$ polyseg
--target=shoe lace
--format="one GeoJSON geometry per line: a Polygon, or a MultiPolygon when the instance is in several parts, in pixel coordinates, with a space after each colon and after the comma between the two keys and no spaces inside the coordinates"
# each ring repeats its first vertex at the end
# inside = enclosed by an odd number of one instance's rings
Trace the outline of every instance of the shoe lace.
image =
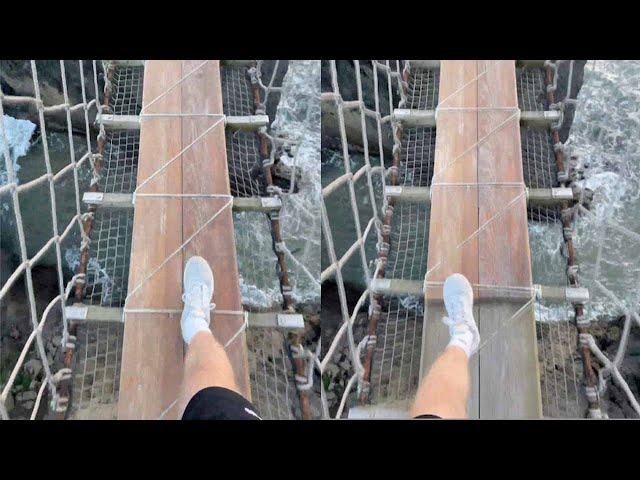
{"type": "Polygon", "coordinates": [[[464,303],[461,299],[455,299],[452,303],[450,315],[455,318],[462,320],[457,322],[453,322],[453,320],[449,319],[450,324],[461,323],[466,323],[467,319],[467,310],[464,303]]]}
{"type": "Polygon", "coordinates": [[[191,307],[196,310],[206,310],[211,311],[215,310],[216,306],[213,302],[207,305],[203,302],[203,298],[205,298],[205,284],[196,284],[190,291],[182,294],[182,301],[187,305],[191,307]]]}
{"type": "Polygon", "coordinates": [[[457,319],[457,322],[448,316],[442,317],[442,322],[448,326],[450,335],[453,336],[457,334],[460,334],[467,330],[467,311],[464,302],[461,300],[454,300],[452,303],[450,312],[448,312],[451,316],[457,319]]]}

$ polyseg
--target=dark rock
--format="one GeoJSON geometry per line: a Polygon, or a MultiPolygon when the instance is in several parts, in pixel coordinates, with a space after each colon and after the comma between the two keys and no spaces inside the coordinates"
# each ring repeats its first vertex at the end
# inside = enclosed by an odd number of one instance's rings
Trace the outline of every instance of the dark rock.
{"type": "MultiPolygon", "coordinates": [[[[558,83],[555,98],[557,102],[567,98],[567,89],[570,93],[569,98],[576,99],[583,84],[584,70],[587,60],[574,60],[571,85],[567,88],[567,84],[570,71],[570,62],[566,61],[561,63],[558,68],[558,83]]],[[[569,133],[575,114],[575,105],[566,105],[564,114],[565,116],[562,126],[559,131],[560,140],[563,144],[568,139],[569,133]]]]}
{"type": "MultiPolygon", "coordinates": [[[[35,97],[34,85],[30,60],[0,60],[0,85],[5,96],[24,96],[35,97]]],[[[36,60],[36,66],[41,98],[45,106],[64,104],[63,86],[60,62],[56,60],[36,60]]],[[[72,105],[82,103],[82,85],[80,73],[80,66],[78,61],[64,61],[66,82],[69,100],[72,105]]],[[[39,127],[38,113],[35,105],[13,107],[5,107],[5,114],[22,119],[29,119],[39,127]]],[[[83,61],[83,68],[85,91],[87,102],[96,98],[94,82],[93,64],[91,60],[83,61]]],[[[48,130],[67,131],[66,113],[64,111],[54,114],[48,114],[46,126],[48,130]]],[[[84,111],[80,110],[72,113],[73,130],[80,134],[85,132],[84,111]]],[[[102,94],[103,84],[102,62],[96,61],[96,70],[98,77],[98,89],[102,94]]],[[[92,125],[95,119],[96,109],[92,108],[89,120],[92,125]]]]}

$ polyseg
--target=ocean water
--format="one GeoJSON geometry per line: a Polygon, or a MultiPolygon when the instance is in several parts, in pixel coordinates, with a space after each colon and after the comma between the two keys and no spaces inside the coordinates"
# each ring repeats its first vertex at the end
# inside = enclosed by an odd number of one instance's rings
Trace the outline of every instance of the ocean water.
{"type": "MultiPolygon", "coordinates": [[[[297,194],[284,194],[281,215],[282,232],[285,243],[297,261],[287,260],[296,303],[319,304],[320,296],[319,276],[320,268],[320,61],[291,61],[283,82],[281,97],[272,126],[272,134],[292,140],[291,154],[280,159],[289,166],[294,165],[300,174],[297,194]]],[[[259,307],[272,308],[280,303],[281,299],[275,265],[270,263],[268,269],[260,270],[264,264],[259,258],[265,249],[272,250],[272,242],[269,228],[257,228],[252,216],[246,220],[248,234],[237,236],[238,251],[249,251],[248,258],[239,259],[261,271],[252,272],[252,278],[242,279],[241,288],[246,303],[259,307]]],[[[5,115],[5,129],[12,161],[20,182],[27,182],[44,173],[42,141],[32,138],[36,125],[27,120],[18,120],[5,115]]],[[[48,199],[48,183],[21,196],[21,208],[27,236],[28,255],[33,256],[52,235],[48,199]]],[[[18,251],[16,225],[9,195],[2,195],[0,202],[2,242],[10,251],[18,251]]],[[[59,223],[61,228],[74,212],[75,204],[73,178],[70,174],[56,184],[59,223]]],[[[53,132],[47,134],[53,172],[57,172],[69,162],[69,147],[66,135],[53,132]]],[[[74,233],[65,245],[63,262],[67,274],[73,272],[79,260],[79,240],[74,233]]],[[[84,153],[84,139],[73,136],[77,159],[84,153]]],[[[0,163],[0,186],[8,181],[3,157],[0,163]]],[[[81,192],[85,190],[90,176],[89,171],[80,174],[81,192]]],[[[48,254],[41,263],[55,266],[55,258],[48,254]]],[[[104,269],[99,265],[89,265],[101,273],[104,269]]],[[[0,142],[0,153],[5,150],[0,142]]],[[[104,282],[111,281],[105,274],[104,282]]]]}
{"type": "Polygon", "coordinates": [[[585,179],[581,183],[595,191],[592,209],[594,216],[583,216],[577,223],[576,245],[582,283],[589,288],[592,299],[586,313],[592,317],[614,317],[622,314],[625,308],[638,310],[640,298],[640,61],[605,61],[589,62],[585,71],[584,84],[578,97],[577,112],[568,143],[573,154],[578,154],[585,167],[585,179]],[[611,300],[597,289],[595,279],[599,281],[616,296],[619,302],[611,300]],[[637,236],[625,234],[611,227],[605,227],[607,220],[623,227],[637,236]]]}
{"type": "MultiPolygon", "coordinates": [[[[337,258],[340,259],[357,239],[357,233],[352,210],[349,191],[347,184],[343,184],[325,199],[334,247],[337,258]]],[[[344,159],[341,152],[329,149],[322,149],[322,187],[326,186],[345,173],[344,159]]],[[[362,176],[358,181],[354,183],[354,188],[361,230],[363,234],[368,223],[374,214],[369,192],[366,176],[362,176]]],[[[366,289],[366,278],[360,254],[356,252],[344,265],[342,269],[343,281],[352,287],[361,290],[366,289]]],[[[377,257],[376,245],[377,239],[374,227],[365,241],[365,249],[368,271],[372,273],[375,267],[374,262],[377,257]]],[[[381,215],[382,200],[382,182],[379,174],[372,175],[372,181],[378,214],[381,215]]],[[[355,172],[365,165],[364,155],[359,153],[350,153],[350,171],[355,172]]],[[[331,263],[327,248],[323,245],[322,252],[322,270],[326,269],[331,263]]],[[[378,156],[370,155],[369,161],[372,166],[380,166],[380,160],[378,156]]]]}
{"type": "Polygon", "coordinates": [[[30,146],[30,141],[36,128],[35,124],[28,120],[16,119],[8,115],[3,116],[4,135],[0,133],[0,156],[2,161],[0,161],[0,186],[8,183],[8,174],[6,170],[5,159],[5,151],[7,147],[12,161],[13,169],[19,179],[18,173],[20,169],[19,159],[27,154],[30,146]]]}
{"type": "MultiPolygon", "coordinates": [[[[578,155],[585,167],[585,179],[579,183],[594,191],[593,216],[582,216],[576,221],[575,243],[580,270],[581,284],[589,288],[592,300],[587,306],[585,314],[592,318],[614,318],[624,312],[622,307],[638,309],[640,300],[640,168],[640,61],[590,61],[585,69],[584,82],[578,98],[576,113],[568,142],[571,154],[578,155]],[[624,234],[612,228],[602,228],[604,217],[635,233],[636,237],[624,234]],[[599,292],[594,282],[595,277],[620,300],[620,305],[599,292]],[[596,269],[599,245],[602,245],[600,267],[596,269]]],[[[563,240],[561,226],[530,222],[529,227],[534,283],[553,285],[566,285],[566,259],[563,255],[563,240]]],[[[345,190],[327,200],[337,254],[341,255],[354,240],[353,221],[345,190]]],[[[324,186],[344,172],[340,153],[326,149],[323,153],[322,182],[324,186]]],[[[565,305],[548,305],[537,310],[543,320],[557,320],[569,318],[571,309],[565,305]]],[[[355,185],[363,227],[371,213],[365,181],[355,185]]],[[[354,286],[364,288],[364,277],[358,265],[352,261],[342,270],[346,281],[354,286]]],[[[363,164],[361,155],[353,154],[351,167],[354,171],[363,164]]],[[[328,265],[328,258],[323,247],[323,269],[328,265]]],[[[375,259],[375,251],[368,250],[368,256],[375,259]]]]}
{"type": "MultiPolygon", "coordinates": [[[[576,225],[576,245],[582,284],[588,287],[593,298],[585,313],[593,317],[618,316],[625,308],[637,308],[640,301],[640,242],[638,238],[604,226],[605,219],[640,235],[640,61],[591,61],[587,65],[568,144],[572,154],[578,155],[585,167],[585,179],[582,184],[594,190],[593,216],[581,216],[576,225]],[[620,300],[620,304],[603,295],[596,289],[596,278],[620,300]]],[[[281,215],[284,239],[295,257],[315,278],[319,278],[321,241],[319,208],[321,176],[324,185],[343,172],[342,160],[336,152],[323,152],[322,175],[320,157],[320,61],[291,61],[284,80],[281,100],[272,127],[274,133],[291,138],[296,143],[291,156],[282,158],[283,162],[296,165],[302,176],[299,182],[299,194],[283,196],[284,208],[281,215]]],[[[561,229],[531,223],[529,230],[535,282],[551,284],[564,283],[561,229]]],[[[5,130],[11,157],[20,182],[27,181],[42,173],[42,153],[37,141],[32,138],[36,126],[31,122],[4,116],[5,130]]],[[[352,242],[354,234],[350,209],[346,198],[335,194],[328,202],[331,220],[345,217],[332,227],[339,256],[352,242]]],[[[295,287],[296,302],[319,302],[320,289],[295,262],[288,261],[295,287]]],[[[65,135],[49,133],[48,138],[55,172],[68,161],[68,147],[65,135]]],[[[366,182],[358,182],[356,188],[363,230],[371,213],[366,182]]],[[[11,230],[12,213],[9,196],[0,197],[0,211],[5,229],[2,234],[5,241],[11,230]]],[[[364,282],[357,254],[346,270],[347,281],[356,285],[364,282]]],[[[50,220],[38,219],[31,226],[35,235],[39,225],[47,227],[35,237],[45,241],[50,235],[50,220]]],[[[274,301],[279,292],[275,289],[262,295],[258,302],[266,304],[274,301]]],[[[566,311],[560,309],[548,312],[548,319],[562,318],[566,311]]],[[[0,164],[0,185],[7,181],[4,159],[0,164]]],[[[352,155],[352,169],[356,170],[362,163],[362,156],[352,155]]],[[[72,264],[75,260],[75,252],[69,251],[65,257],[72,264]]],[[[60,190],[73,189],[72,181],[65,181],[60,190]]],[[[370,259],[375,258],[375,252],[368,243],[367,252],[370,259]]],[[[322,268],[326,267],[326,255],[322,251],[322,268]]],[[[35,241],[32,249],[36,252],[41,242],[35,241]]],[[[73,202],[69,201],[69,216],[73,213],[73,202]]],[[[79,138],[75,147],[81,151],[82,145],[79,138]]],[[[263,244],[270,246],[270,238],[265,238],[263,244]]],[[[26,197],[24,208],[31,201],[26,197]]],[[[248,291],[256,286],[246,285],[248,291]]],[[[23,212],[37,209],[23,208],[23,212]]]]}
{"type": "MultiPolygon", "coordinates": [[[[42,137],[34,134],[37,126],[28,120],[21,120],[5,115],[4,120],[7,142],[18,184],[27,183],[45,174],[46,170],[42,137]]],[[[48,181],[19,194],[20,208],[28,257],[34,257],[53,235],[50,194],[48,181]]],[[[7,191],[0,196],[0,246],[17,259],[20,255],[18,233],[11,195],[7,191]]],[[[70,171],[55,182],[56,210],[59,232],[63,231],[76,213],[76,201],[73,173],[70,171]]],[[[48,131],[47,138],[50,164],[54,175],[70,163],[70,146],[67,134],[48,131]]],[[[69,261],[79,249],[79,230],[74,229],[62,244],[63,252],[63,271],[66,276],[73,274],[73,263],[69,261]]],[[[80,193],[87,189],[91,176],[89,162],[85,163],[78,171],[80,193]]],[[[87,148],[86,140],[83,136],[72,135],[76,161],[83,156],[87,148]]],[[[3,141],[0,134],[0,185],[6,184],[8,180],[5,163],[3,141]]],[[[56,267],[55,249],[50,248],[39,261],[39,265],[56,267]]]]}
{"type": "MultiPolygon", "coordinates": [[[[293,144],[290,155],[283,155],[279,160],[288,166],[294,166],[300,177],[297,183],[298,192],[294,194],[284,192],[282,197],[283,207],[280,213],[283,240],[297,261],[286,258],[293,290],[294,301],[299,304],[320,304],[320,210],[319,206],[321,190],[320,181],[321,172],[320,163],[320,61],[314,60],[289,61],[287,72],[283,80],[281,97],[271,127],[271,134],[290,140],[293,144]]],[[[243,279],[241,286],[244,303],[263,308],[272,308],[280,302],[280,294],[275,271],[271,265],[273,286],[259,288],[248,279],[243,279]]],[[[241,258],[240,262],[257,265],[264,249],[271,249],[271,236],[268,228],[256,228],[253,235],[237,235],[238,251],[249,252],[247,258],[241,258]]],[[[263,274],[255,278],[264,278],[263,274]]]]}

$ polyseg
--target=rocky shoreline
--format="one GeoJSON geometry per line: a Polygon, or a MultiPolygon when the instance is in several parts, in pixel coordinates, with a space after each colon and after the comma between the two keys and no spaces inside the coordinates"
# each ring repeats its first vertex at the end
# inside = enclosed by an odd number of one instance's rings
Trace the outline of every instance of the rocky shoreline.
{"type": "MultiPolygon", "coordinates": [[[[33,329],[30,309],[25,282],[19,279],[6,296],[0,302],[0,390],[4,387],[19,356],[33,329]]],[[[43,364],[34,340],[26,356],[22,367],[17,375],[5,405],[9,414],[12,419],[29,419],[38,393],[45,378],[43,364]]],[[[50,312],[42,331],[42,338],[48,362],[53,374],[63,367],[62,328],[62,318],[59,305],[55,305],[50,312]]],[[[38,317],[36,321],[40,321],[42,313],[51,300],[58,295],[56,270],[45,267],[34,267],[32,272],[35,294],[35,306],[38,317]]],[[[36,418],[44,418],[48,416],[48,389],[45,389],[36,418]]]]}

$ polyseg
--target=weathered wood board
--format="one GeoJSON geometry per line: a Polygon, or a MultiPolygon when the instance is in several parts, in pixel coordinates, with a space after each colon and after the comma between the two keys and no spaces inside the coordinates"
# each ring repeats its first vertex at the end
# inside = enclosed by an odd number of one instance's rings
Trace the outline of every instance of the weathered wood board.
{"type": "MultiPolygon", "coordinates": [[[[483,285],[532,288],[532,280],[525,191],[523,181],[522,156],[515,69],[515,62],[507,60],[479,60],[478,72],[487,72],[478,78],[478,138],[483,140],[478,147],[479,210],[479,225],[488,224],[479,237],[479,281],[483,285]],[[492,183],[503,183],[503,185],[487,185],[492,183]],[[508,184],[521,183],[516,187],[508,184]]],[[[480,335],[487,343],[479,353],[480,373],[480,418],[535,418],[541,416],[541,407],[535,322],[533,303],[522,302],[483,302],[481,296],[479,306],[480,335]]]]}
{"type": "MultiPolygon", "coordinates": [[[[202,61],[146,61],[142,111],[153,116],[142,116],[138,173],[139,193],[176,194],[185,196],[171,197],[136,197],[127,309],[177,310],[182,308],[182,268],[191,255],[201,255],[209,261],[214,272],[215,284],[214,302],[219,310],[240,311],[241,306],[231,208],[225,208],[212,220],[213,216],[226,204],[228,198],[188,197],[194,194],[212,194],[229,195],[229,187],[223,123],[211,128],[219,118],[210,114],[222,114],[222,101],[218,61],[209,61],[202,67],[202,61]],[[172,163],[141,187],[142,183],[175,158],[172,163]],[[192,236],[192,241],[180,248],[192,236]],[[177,250],[177,254],[164,263],[177,250]]],[[[180,332],[180,313],[126,313],[118,415],[119,419],[155,419],[164,413],[163,419],[177,418],[177,407],[168,408],[177,398],[182,378],[184,347],[180,332]]],[[[241,391],[249,397],[246,343],[243,332],[227,349],[241,391]]],[[[240,315],[218,314],[212,318],[212,330],[221,343],[225,343],[240,329],[244,320],[240,315]]]]}
{"type": "MultiPolygon", "coordinates": [[[[477,61],[442,61],[441,65],[439,102],[441,109],[438,113],[436,125],[436,142],[434,172],[432,187],[430,226],[427,273],[427,281],[436,283],[427,288],[426,295],[421,378],[427,372],[429,367],[442,352],[449,341],[448,329],[441,321],[446,314],[442,300],[442,283],[451,273],[463,273],[473,285],[478,283],[478,238],[472,238],[460,246],[467,239],[478,229],[478,217],[477,188],[473,186],[446,185],[453,183],[464,183],[475,185],[477,181],[477,94],[475,80],[477,76],[477,61]]],[[[474,359],[470,365],[473,390],[477,392],[478,373],[478,362],[474,359]]],[[[468,413],[472,419],[478,416],[477,393],[471,397],[468,413]]]]}
{"type": "MultiPolygon", "coordinates": [[[[442,61],[441,66],[434,174],[432,190],[428,262],[427,285],[421,374],[424,375],[448,342],[448,332],[441,320],[446,314],[442,300],[442,282],[452,273],[463,273],[472,284],[532,288],[525,194],[523,184],[521,150],[514,61],[475,61],[442,61]]],[[[541,415],[538,367],[533,306],[522,309],[525,301],[487,301],[484,291],[495,297],[496,291],[474,288],[476,302],[474,313],[483,342],[488,342],[470,362],[472,390],[468,414],[470,418],[535,418],[541,415]]]]}

